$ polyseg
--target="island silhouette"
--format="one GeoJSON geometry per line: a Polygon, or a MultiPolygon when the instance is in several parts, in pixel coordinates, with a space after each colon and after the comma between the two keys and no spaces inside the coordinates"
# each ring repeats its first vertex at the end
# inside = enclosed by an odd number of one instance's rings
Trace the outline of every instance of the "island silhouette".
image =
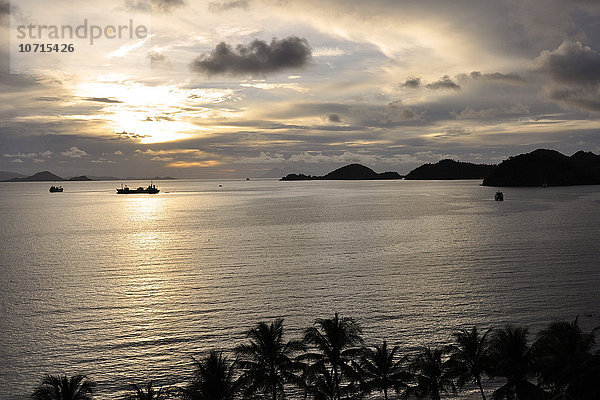
{"type": "Polygon", "coordinates": [[[389,172],[378,173],[363,165],[355,163],[341,167],[323,176],[316,176],[300,174],[289,174],[279,180],[284,181],[315,180],[371,180],[394,179],[400,179],[403,177],[396,172],[388,171],[389,172]]]}
{"type": "Polygon", "coordinates": [[[405,177],[406,180],[447,180],[470,179],[483,179],[487,177],[497,165],[477,164],[466,162],[462,162],[449,159],[445,159],[433,164],[425,164],[410,171],[405,177]]]}
{"type": "Polygon", "coordinates": [[[128,180],[151,180],[155,181],[162,180],[174,180],[177,179],[169,176],[162,177],[156,176],[149,178],[135,178],[133,177],[121,178],[106,176],[99,177],[82,175],[69,178],[63,178],[49,171],[44,171],[38,172],[30,176],[25,176],[5,171],[0,171],[4,177],[10,177],[10,179],[1,179],[0,181],[7,182],[32,182],[77,181],[105,181],[128,180]]]}
{"type": "Polygon", "coordinates": [[[483,181],[483,186],[553,186],[586,185],[600,184],[600,156],[590,152],[579,151],[569,157],[557,151],[548,149],[538,149],[532,152],[511,157],[498,165],[483,181]]]}

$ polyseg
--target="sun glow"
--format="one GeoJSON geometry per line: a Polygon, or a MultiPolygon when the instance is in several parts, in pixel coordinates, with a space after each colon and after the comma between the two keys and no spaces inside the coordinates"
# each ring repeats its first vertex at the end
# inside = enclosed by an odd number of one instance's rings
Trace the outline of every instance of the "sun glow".
{"type": "Polygon", "coordinates": [[[134,138],[145,144],[167,142],[206,134],[212,130],[202,126],[202,119],[208,120],[220,117],[222,113],[231,114],[230,110],[222,112],[219,108],[211,108],[211,104],[217,104],[227,101],[232,101],[233,92],[229,90],[203,89],[184,89],[174,85],[154,86],[148,86],[138,82],[132,82],[122,78],[114,77],[102,79],[91,80],[80,83],[75,90],[75,95],[83,100],[103,104],[101,116],[106,122],[109,129],[118,134],[134,138]]]}

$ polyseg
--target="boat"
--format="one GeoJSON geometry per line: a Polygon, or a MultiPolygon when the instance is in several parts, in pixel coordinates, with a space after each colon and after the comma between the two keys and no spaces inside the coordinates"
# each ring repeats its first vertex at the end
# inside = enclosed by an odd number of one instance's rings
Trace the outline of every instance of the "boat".
{"type": "Polygon", "coordinates": [[[49,190],[50,193],[63,192],[63,190],[62,186],[51,186],[49,190]]]}
{"type": "Polygon", "coordinates": [[[504,199],[503,193],[499,191],[497,191],[495,195],[495,201],[503,201],[504,199]]]}
{"type": "Polygon", "coordinates": [[[132,189],[130,188],[126,185],[116,189],[118,195],[119,194],[155,194],[159,193],[160,190],[156,188],[156,186],[151,182],[149,186],[145,188],[143,187],[139,187],[136,189],[132,189]]]}

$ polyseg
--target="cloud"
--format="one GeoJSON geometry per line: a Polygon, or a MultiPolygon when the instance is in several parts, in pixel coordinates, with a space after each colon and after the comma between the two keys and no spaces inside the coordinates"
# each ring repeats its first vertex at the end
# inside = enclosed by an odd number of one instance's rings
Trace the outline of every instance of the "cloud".
{"type": "Polygon", "coordinates": [[[147,0],[126,0],[125,2],[125,6],[126,8],[131,10],[147,12],[151,11],[152,8],[150,2],[147,0]]]}
{"type": "Polygon", "coordinates": [[[247,45],[237,45],[235,49],[224,42],[219,43],[211,53],[201,55],[192,62],[191,67],[193,71],[210,75],[227,74],[233,75],[248,74],[262,74],[306,66],[311,59],[311,49],[306,39],[293,36],[281,40],[273,39],[270,44],[264,41],[256,40],[247,45]]]}
{"type": "Polygon", "coordinates": [[[284,89],[295,90],[293,91],[305,93],[310,90],[298,84],[294,83],[277,83],[279,84],[271,83],[243,83],[239,86],[245,87],[261,89],[265,90],[284,89]]]}
{"type": "Polygon", "coordinates": [[[25,158],[37,160],[41,160],[43,158],[48,158],[52,156],[53,152],[48,150],[43,152],[37,153],[33,152],[27,153],[23,153],[21,152],[13,154],[6,154],[8,153],[3,154],[4,157],[9,158],[25,158]]]}
{"type": "Polygon", "coordinates": [[[438,134],[434,136],[437,138],[451,138],[469,135],[470,133],[472,133],[463,127],[448,127],[444,133],[438,134]]]}
{"type": "Polygon", "coordinates": [[[401,85],[402,87],[411,88],[413,89],[418,88],[421,86],[421,79],[418,77],[410,77],[406,79],[406,81],[402,84],[401,85]]]}
{"type": "Polygon", "coordinates": [[[84,97],[86,98],[82,98],[82,100],[94,102],[111,103],[121,103],[123,102],[112,98],[100,97],[84,97]]]}
{"type": "Polygon", "coordinates": [[[131,10],[146,12],[157,12],[168,13],[172,11],[185,5],[185,0],[127,0],[125,2],[125,7],[131,10]]]}
{"type": "Polygon", "coordinates": [[[213,167],[218,166],[222,164],[219,160],[207,160],[205,161],[175,161],[168,164],[167,163],[167,167],[180,168],[189,168],[196,167],[200,168],[209,167],[213,167]]]}
{"type": "Polygon", "coordinates": [[[580,42],[574,42],[566,40],[556,50],[552,51],[544,50],[534,62],[537,70],[543,73],[549,74],[554,81],[559,83],[594,84],[600,83],[600,53],[592,48],[585,46],[580,42]]]}
{"type": "Polygon", "coordinates": [[[243,9],[248,9],[248,0],[226,0],[218,2],[218,1],[209,2],[208,6],[208,10],[213,13],[218,13],[232,9],[240,8],[243,9]]]}
{"type": "Polygon", "coordinates": [[[346,53],[345,51],[337,47],[318,47],[313,50],[312,55],[315,57],[335,57],[345,55],[346,53]]]}
{"type": "Polygon", "coordinates": [[[330,122],[339,123],[341,122],[341,118],[340,115],[334,113],[327,115],[327,120],[330,122]]]}
{"type": "Polygon", "coordinates": [[[152,7],[153,11],[157,10],[162,12],[166,12],[167,13],[172,11],[177,8],[183,7],[186,3],[182,0],[152,0],[152,7]]]}
{"type": "Polygon", "coordinates": [[[426,88],[436,90],[460,90],[460,86],[456,83],[450,79],[450,77],[446,75],[445,75],[439,80],[425,85],[426,88]]]}
{"type": "Polygon", "coordinates": [[[600,52],[578,42],[566,40],[554,51],[544,50],[534,61],[534,71],[541,73],[545,77],[544,90],[549,98],[567,107],[582,109],[588,111],[600,111],[600,52]]]}
{"type": "Polygon", "coordinates": [[[454,111],[455,110],[450,111],[450,115],[454,118],[459,120],[474,119],[493,119],[499,116],[508,116],[512,115],[516,116],[521,115],[528,115],[530,111],[529,107],[519,103],[518,104],[514,104],[508,107],[495,107],[476,110],[471,107],[467,107],[460,112],[454,111]]]}
{"type": "Polygon", "coordinates": [[[143,139],[143,138],[150,137],[150,135],[145,135],[137,134],[133,132],[129,132],[123,131],[121,132],[115,132],[116,135],[119,135],[124,138],[143,139]]]}
{"type": "Polygon", "coordinates": [[[235,163],[244,164],[263,164],[278,163],[282,163],[286,162],[285,157],[281,154],[276,154],[278,153],[273,154],[268,152],[261,152],[258,157],[245,157],[235,161],[235,163]]]}
{"type": "Polygon", "coordinates": [[[41,96],[34,99],[37,101],[55,102],[59,102],[64,101],[64,99],[60,97],[46,96],[41,96]]]}
{"type": "Polygon", "coordinates": [[[67,157],[74,158],[81,158],[82,156],[86,156],[87,154],[86,152],[74,146],[67,150],[68,151],[61,152],[62,155],[67,157]]]}
{"type": "Polygon", "coordinates": [[[522,84],[527,82],[523,77],[517,74],[513,73],[506,74],[498,72],[490,73],[482,73],[478,71],[473,71],[468,74],[463,73],[456,76],[456,79],[460,82],[466,82],[470,80],[478,80],[491,81],[512,84],[522,84]]]}
{"type": "Polygon", "coordinates": [[[168,57],[161,53],[157,51],[150,51],[147,56],[149,60],[150,60],[151,68],[155,68],[161,66],[170,66],[170,61],[168,57]]]}
{"type": "Polygon", "coordinates": [[[320,151],[314,152],[304,152],[291,155],[287,160],[289,162],[299,162],[311,164],[316,163],[359,163],[368,165],[383,164],[397,164],[412,163],[416,161],[416,159],[413,155],[403,154],[399,154],[388,156],[378,154],[366,153],[359,153],[348,151],[338,154],[327,155],[320,151]]]}
{"type": "Polygon", "coordinates": [[[10,13],[10,3],[7,1],[2,0],[1,2],[0,0],[0,15],[9,15],[10,13]]]}
{"type": "Polygon", "coordinates": [[[448,75],[444,75],[440,80],[425,84],[424,85],[420,77],[408,77],[404,82],[398,86],[413,89],[417,89],[421,87],[425,87],[429,89],[436,90],[460,90],[461,88],[458,84],[451,79],[448,75]]]}

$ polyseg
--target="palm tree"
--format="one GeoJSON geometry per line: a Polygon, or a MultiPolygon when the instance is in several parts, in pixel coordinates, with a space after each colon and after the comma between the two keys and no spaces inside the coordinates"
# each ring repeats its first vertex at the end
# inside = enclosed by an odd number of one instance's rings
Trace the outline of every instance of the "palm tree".
{"type": "Polygon", "coordinates": [[[322,363],[311,366],[306,366],[303,371],[300,387],[304,390],[305,395],[305,399],[309,396],[315,400],[335,400],[336,396],[336,389],[334,380],[328,368],[322,363]]]}
{"type": "Polygon", "coordinates": [[[441,348],[437,348],[423,347],[411,363],[409,369],[413,375],[413,378],[416,382],[416,386],[409,387],[406,393],[407,397],[414,394],[418,399],[428,398],[434,400],[440,400],[441,393],[450,391],[456,394],[456,388],[453,379],[453,370],[451,367],[451,362],[446,356],[447,349],[441,348]]]}
{"type": "Polygon", "coordinates": [[[277,319],[269,324],[261,322],[247,332],[248,343],[235,348],[239,358],[238,362],[243,372],[239,382],[244,388],[244,396],[248,397],[260,393],[269,394],[273,400],[284,397],[284,383],[297,382],[299,378],[293,373],[301,369],[301,364],[292,358],[298,352],[304,350],[304,345],[298,341],[283,342],[283,319],[277,319]]]}
{"type": "Polygon", "coordinates": [[[495,330],[492,335],[490,343],[490,363],[487,372],[490,377],[502,377],[507,379],[507,382],[493,393],[493,399],[530,399],[545,398],[546,394],[544,391],[530,382],[529,378],[533,376],[533,360],[530,347],[528,345],[528,328],[520,327],[510,325],[506,325],[504,328],[495,330]]]}
{"type": "Polygon", "coordinates": [[[46,375],[38,387],[36,388],[31,397],[35,400],[91,400],[93,397],[93,392],[96,385],[93,381],[88,379],[85,375],[78,374],[71,377],[65,375],[61,376],[46,375]]]}
{"type": "Polygon", "coordinates": [[[540,374],[539,382],[550,389],[552,394],[567,393],[577,396],[576,389],[581,382],[581,378],[588,371],[593,357],[592,352],[596,343],[595,336],[597,328],[588,333],[584,333],[578,323],[578,317],[571,323],[564,321],[553,323],[539,333],[533,347],[533,353],[537,370],[540,374]]]}
{"type": "Polygon", "coordinates": [[[359,325],[351,318],[340,318],[337,312],[334,317],[329,319],[316,319],[315,326],[305,329],[304,342],[313,346],[319,352],[305,354],[302,358],[314,361],[312,368],[318,370],[324,368],[329,368],[329,374],[333,381],[333,386],[335,390],[335,399],[340,400],[341,396],[341,385],[343,378],[353,377],[351,362],[359,357],[361,349],[357,347],[363,345],[362,331],[359,325]]]}
{"type": "Polygon", "coordinates": [[[195,376],[191,384],[184,389],[184,398],[188,400],[232,400],[236,391],[235,376],[235,372],[236,362],[231,362],[223,355],[222,351],[213,350],[202,361],[194,360],[196,365],[195,376]]]}
{"type": "Polygon", "coordinates": [[[382,392],[385,400],[388,400],[388,393],[389,389],[395,389],[397,393],[408,387],[407,382],[410,377],[407,371],[403,367],[402,360],[396,360],[399,347],[395,346],[390,350],[385,339],[380,347],[375,344],[374,348],[365,348],[360,364],[360,374],[364,382],[364,388],[367,393],[371,393],[376,390],[382,392]]]}
{"type": "Polygon", "coordinates": [[[450,347],[452,363],[458,377],[457,383],[460,390],[466,382],[472,382],[478,386],[483,400],[487,400],[481,382],[481,378],[489,362],[489,353],[488,355],[489,343],[487,337],[491,330],[490,328],[482,334],[478,330],[475,325],[470,331],[463,329],[453,334],[455,341],[450,347]]]}
{"type": "Polygon", "coordinates": [[[131,389],[132,393],[127,396],[127,400],[159,400],[163,399],[163,391],[161,387],[157,390],[154,389],[152,380],[147,383],[145,390],[142,386],[135,384],[131,384],[131,389]]]}

